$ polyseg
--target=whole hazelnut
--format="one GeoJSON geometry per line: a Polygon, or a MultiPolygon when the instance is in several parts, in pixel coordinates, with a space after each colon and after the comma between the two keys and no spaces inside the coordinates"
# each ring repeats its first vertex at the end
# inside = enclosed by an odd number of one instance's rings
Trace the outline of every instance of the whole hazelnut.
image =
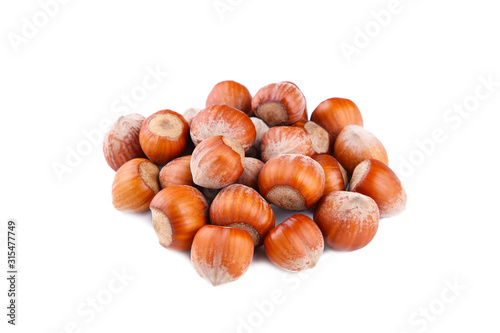
{"type": "Polygon", "coordinates": [[[252,99],[252,109],[256,116],[264,120],[268,126],[285,125],[290,125],[302,118],[306,107],[306,101],[304,95],[296,85],[290,82],[281,82],[270,84],[260,89],[252,99]]]}
{"type": "Polygon", "coordinates": [[[337,191],[329,194],[322,198],[315,209],[314,216],[314,220],[322,231],[326,242],[331,248],[339,250],[350,251],[356,250],[364,247],[373,239],[378,229],[379,217],[379,211],[377,205],[374,200],[369,197],[358,193],[341,191],[337,191]]]}
{"type": "Polygon", "coordinates": [[[340,132],[334,145],[334,156],[350,175],[352,173],[356,166],[363,161],[367,159],[376,159],[387,165],[388,163],[388,158],[387,153],[381,141],[370,132],[359,126],[355,125],[348,125],[340,132]]]}
{"type": "Polygon", "coordinates": [[[214,105],[206,108],[198,113],[191,123],[190,134],[193,142],[196,146],[202,141],[213,136],[221,135],[237,142],[242,146],[244,150],[248,150],[254,143],[256,136],[256,132],[254,124],[248,116],[242,112],[234,108],[224,105],[214,105]]]}
{"type": "Polygon", "coordinates": [[[226,105],[232,107],[241,111],[250,116],[253,114],[251,106],[251,101],[252,97],[250,93],[246,87],[241,84],[234,81],[223,81],[216,84],[212,90],[207,98],[206,103],[207,107],[214,105],[226,105]]]}
{"type": "Polygon", "coordinates": [[[213,189],[219,189],[236,182],[242,174],[244,170],[244,151],[239,143],[223,136],[213,136],[203,141],[195,148],[191,157],[190,168],[194,183],[200,186],[213,189]]]}
{"type": "Polygon", "coordinates": [[[116,172],[112,187],[112,201],[115,208],[120,211],[135,212],[141,212],[149,209],[149,205],[160,188],[158,180],[159,169],[157,165],[146,159],[141,158],[137,158],[129,161],[122,165],[116,172]]]}
{"type": "Polygon", "coordinates": [[[317,202],[323,194],[325,183],[325,174],[323,169],[320,164],[308,156],[293,154],[285,154],[274,157],[267,162],[262,169],[259,176],[259,188],[261,193],[268,201],[277,206],[285,209],[294,210],[306,210],[312,208],[317,202]]]}
{"type": "Polygon", "coordinates": [[[145,158],[146,156],[142,150],[139,140],[139,135],[142,124],[145,118],[141,115],[137,114],[130,114],[128,115],[119,117],[117,121],[113,124],[104,137],[103,146],[103,150],[106,161],[111,168],[116,171],[126,162],[135,158],[145,158]]]}
{"type": "Polygon", "coordinates": [[[363,120],[360,112],[355,103],[348,99],[340,98],[330,98],[320,103],[311,115],[311,120],[313,121],[328,131],[334,142],[338,135],[343,128],[348,125],[356,125],[363,126],[363,120]]]}
{"type": "Polygon", "coordinates": [[[155,163],[160,164],[164,164],[181,155],[187,146],[187,139],[189,127],[184,118],[179,114],[171,110],[161,110],[148,117],[143,123],[141,129],[139,138],[141,147],[148,158],[155,163]]]}
{"type": "Polygon", "coordinates": [[[263,137],[261,145],[261,156],[263,161],[266,162],[276,156],[283,154],[300,154],[308,156],[312,156],[314,153],[311,139],[310,138],[305,131],[299,128],[288,126],[276,126],[269,129],[263,137]]]}

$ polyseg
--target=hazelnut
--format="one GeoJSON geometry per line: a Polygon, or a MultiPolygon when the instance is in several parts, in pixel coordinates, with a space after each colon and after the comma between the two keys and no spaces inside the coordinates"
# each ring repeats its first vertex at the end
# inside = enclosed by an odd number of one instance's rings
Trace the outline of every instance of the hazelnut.
{"type": "Polygon", "coordinates": [[[104,137],[103,148],[105,160],[111,168],[116,171],[126,162],[135,158],[145,158],[146,156],[142,150],[139,141],[139,133],[143,122],[145,118],[141,115],[137,114],[131,114],[119,117],[117,121],[113,124],[104,137]]]}
{"type": "Polygon", "coordinates": [[[312,148],[315,154],[326,154],[330,153],[333,146],[333,140],[326,130],[314,122],[312,121],[307,121],[301,120],[291,125],[294,127],[300,128],[304,130],[307,134],[311,140],[312,144],[312,148]]]}
{"type": "Polygon", "coordinates": [[[308,156],[312,156],[314,153],[311,139],[310,138],[305,131],[299,128],[287,126],[277,126],[269,129],[262,139],[261,148],[261,156],[263,161],[266,162],[276,156],[283,154],[300,154],[308,156]]]}
{"type": "Polygon", "coordinates": [[[158,179],[159,169],[157,165],[146,159],[140,158],[129,160],[118,169],[115,175],[112,187],[112,201],[115,208],[120,211],[135,212],[140,212],[148,210],[149,205],[153,198],[160,189],[158,179]]]}
{"type": "Polygon", "coordinates": [[[258,159],[249,157],[245,157],[244,162],[244,170],[242,174],[236,183],[242,184],[250,187],[258,191],[258,178],[261,170],[264,165],[264,163],[258,159]]]}
{"type": "Polygon", "coordinates": [[[322,167],[325,173],[325,187],[324,191],[323,196],[335,191],[343,191],[346,189],[347,185],[346,171],[343,168],[334,157],[324,154],[313,156],[313,159],[319,163],[322,167]]]}
{"type": "Polygon", "coordinates": [[[376,159],[387,165],[388,163],[388,157],[385,148],[378,138],[375,137],[372,133],[357,125],[348,125],[342,130],[336,140],[334,146],[334,156],[338,161],[346,170],[350,175],[358,164],[367,159],[376,159]]]}
{"type": "Polygon", "coordinates": [[[161,245],[166,248],[181,251],[190,249],[194,236],[199,229],[208,223],[208,205],[204,197],[198,190],[193,187],[185,185],[175,185],[163,189],[155,196],[150,205],[152,216],[153,226],[161,245]]]}
{"type": "Polygon", "coordinates": [[[183,116],[189,126],[191,126],[192,121],[195,117],[202,109],[198,108],[196,108],[190,107],[192,108],[188,108],[183,114],[183,116]]]}
{"type": "Polygon", "coordinates": [[[362,248],[368,244],[374,237],[378,229],[379,215],[379,211],[377,205],[374,200],[367,196],[357,193],[341,191],[337,191],[329,194],[322,198],[315,209],[314,216],[314,220],[322,231],[326,242],[330,247],[337,250],[352,251],[362,248]]]}
{"type": "Polygon", "coordinates": [[[256,138],[252,146],[249,150],[246,151],[246,156],[249,157],[260,158],[261,146],[262,139],[265,134],[269,129],[267,125],[262,119],[254,117],[249,118],[251,119],[254,124],[256,131],[256,138]]]}
{"type": "Polygon", "coordinates": [[[161,110],[148,117],[143,123],[141,129],[139,138],[141,147],[148,158],[155,163],[160,164],[164,164],[181,155],[185,149],[187,144],[187,139],[189,127],[184,118],[179,114],[170,110],[161,110]]]}
{"type": "Polygon", "coordinates": [[[285,125],[290,125],[302,118],[306,107],[306,101],[304,96],[295,84],[288,82],[281,82],[267,85],[259,90],[252,100],[252,109],[256,116],[264,120],[268,126],[285,125]]]}
{"type": "Polygon", "coordinates": [[[234,108],[224,105],[213,105],[199,112],[192,122],[190,130],[191,138],[194,144],[197,145],[202,141],[210,137],[220,135],[224,136],[239,143],[246,152],[254,143],[256,136],[256,132],[254,124],[248,116],[242,112],[234,108]]]}
{"type": "Polygon", "coordinates": [[[252,237],[255,246],[262,245],[265,235],[275,226],[275,217],[272,209],[268,202],[255,190],[247,186],[239,184],[233,184],[221,190],[214,199],[210,207],[210,220],[213,225],[218,225],[239,228],[247,231],[252,237]]]}
{"type": "Polygon", "coordinates": [[[234,81],[223,81],[216,84],[210,93],[206,101],[206,106],[208,107],[214,105],[226,105],[239,110],[250,116],[253,114],[251,104],[252,97],[250,93],[246,87],[234,81]]]}
{"type": "Polygon", "coordinates": [[[324,246],[323,236],[319,228],[312,219],[305,215],[301,214],[295,214],[272,229],[266,237],[264,243],[265,250],[268,257],[276,266],[289,271],[299,271],[315,267],[323,252],[324,246]]]}
{"type": "Polygon", "coordinates": [[[247,231],[235,228],[210,225],[206,225],[197,232],[194,238],[191,251],[191,260],[195,269],[200,276],[208,280],[215,286],[234,281],[240,278],[248,269],[253,257],[254,249],[254,244],[251,236],[247,231]]]}
{"type": "Polygon", "coordinates": [[[338,98],[330,98],[320,103],[311,115],[311,120],[313,121],[328,131],[334,142],[338,135],[343,128],[348,125],[356,125],[363,126],[363,120],[360,112],[355,103],[348,99],[338,98]]]}
{"type": "Polygon", "coordinates": [[[201,142],[194,150],[191,159],[190,168],[194,183],[200,186],[213,189],[219,189],[231,184],[238,180],[242,174],[244,169],[244,151],[239,143],[223,136],[213,136],[201,142]]]}
{"type": "Polygon", "coordinates": [[[285,209],[294,210],[306,210],[312,208],[317,202],[323,194],[325,183],[325,174],[323,169],[320,164],[308,156],[293,154],[284,154],[271,159],[264,165],[259,176],[259,188],[261,193],[268,201],[277,206],[285,209]]]}
{"type": "Polygon", "coordinates": [[[395,215],[403,211],[406,207],[407,197],[406,193],[397,175],[385,164],[374,159],[364,161],[357,166],[353,173],[350,185],[350,191],[361,193],[370,197],[377,203],[381,217],[387,217],[395,215]]]}
{"type": "Polygon", "coordinates": [[[162,188],[178,185],[186,185],[195,186],[195,183],[193,181],[190,168],[191,155],[187,155],[175,159],[166,164],[161,170],[159,174],[159,178],[160,182],[162,188]]]}

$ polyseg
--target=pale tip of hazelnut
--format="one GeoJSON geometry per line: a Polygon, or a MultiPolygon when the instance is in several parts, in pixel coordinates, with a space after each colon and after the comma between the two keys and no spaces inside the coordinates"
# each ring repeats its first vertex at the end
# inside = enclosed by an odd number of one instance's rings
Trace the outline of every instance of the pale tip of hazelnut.
{"type": "Polygon", "coordinates": [[[247,231],[250,235],[251,236],[255,246],[257,247],[260,243],[260,237],[259,233],[255,228],[250,225],[246,223],[232,223],[227,226],[230,227],[235,228],[247,231]]]}
{"type": "Polygon", "coordinates": [[[311,121],[309,121],[304,124],[304,128],[309,135],[312,142],[312,146],[315,152],[319,154],[329,153],[330,141],[329,135],[327,131],[320,126],[315,123],[311,121]]]}
{"type": "Polygon", "coordinates": [[[244,167],[244,164],[245,152],[241,145],[237,142],[224,136],[222,138],[223,143],[232,149],[234,151],[240,155],[241,161],[242,166],[244,167]]]}
{"type": "Polygon", "coordinates": [[[284,209],[301,211],[302,210],[308,210],[305,204],[305,200],[301,193],[296,189],[290,186],[284,185],[279,185],[274,187],[267,193],[266,197],[270,202],[284,209]]]}
{"type": "Polygon", "coordinates": [[[349,189],[355,189],[357,185],[364,177],[369,169],[371,164],[371,160],[366,160],[362,162],[355,168],[351,178],[351,181],[349,185],[349,189]]]}
{"type": "Polygon", "coordinates": [[[140,163],[139,168],[139,174],[141,178],[146,184],[146,185],[154,191],[154,193],[158,193],[160,191],[160,187],[158,181],[159,169],[157,165],[149,161],[144,161],[140,163]]]}
{"type": "Polygon", "coordinates": [[[171,245],[172,241],[172,228],[170,222],[168,218],[162,211],[155,208],[151,208],[152,215],[152,219],[153,227],[160,241],[160,245],[166,248],[171,245]]]}
{"type": "Polygon", "coordinates": [[[166,137],[172,140],[174,140],[180,137],[182,133],[184,126],[183,122],[179,117],[174,114],[168,113],[162,113],[164,114],[159,114],[151,118],[148,123],[148,129],[154,134],[160,136],[166,137]]]}
{"type": "Polygon", "coordinates": [[[274,126],[286,123],[288,120],[288,114],[286,108],[282,103],[274,101],[268,101],[259,105],[256,112],[257,115],[266,122],[266,124],[270,126],[274,126]]]}

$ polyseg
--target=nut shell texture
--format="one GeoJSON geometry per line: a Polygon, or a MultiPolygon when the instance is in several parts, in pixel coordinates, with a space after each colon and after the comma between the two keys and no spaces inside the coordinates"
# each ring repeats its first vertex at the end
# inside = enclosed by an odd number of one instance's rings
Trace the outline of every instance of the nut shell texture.
{"type": "Polygon", "coordinates": [[[195,186],[192,177],[190,167],[191,155],[187,155],[175,159],[166,164],[161,170],[159,174],[160,182],[162,188],[177,185],[186,185],[195,186]]]}
{"type": "Polygon", "coordinates": [[[363,120],[360,112],[357,106],[351,100],[342,98],[331,98],[321,102],[313,112],[310,119],[327,130],[335,142],[338,135],[343,128],[348,125],[356,125],[363,126],[363,120]]]}
{"type": "Polygon", "coordinates": [[[146,157],[140,145],[139,138],[140,129],[145,118],[141,115],[137,114],[129,114],[131,115],[122,116],[114,123],[104,137],[103,146],[103,150],[106,161],[111,168],[116,171],[126,162],[135,158],[142,158],[146,157]]]}
{"type": "Polygon", "coordinates": [[[326,130],[314,122],[312,121],[305,121],[301,120],[293,124],[294,127],[300,128],[304,130],[307,134],[311,140],[312,144],[312,148],[315,154],[326,154],[330,153],[333,145],[333,139],[326,130]]]}
{"type": "Polygon", "coordinates": [[[190,186],[184,185],[171,186],[162,190],[156,195],[151,203],[150,207],[152,214],[153,226],[161,245],[166,248],[182,251],[190,249],[194,236],[199,229],[208,223],[208,205],[203,195],[196,189],[190,186]]]}
{"type": "Polygon", "coordinates": [[[314,220],[321,230],[328,245],[334,249],[340,250],[351,251],[362,248],[371,242],[378,229],[379,217],[379,213],[378,208],[374,200],[364,195],[357,193],[341,191],[337,191],[327,195],[320,200],[314,213],[314,220]]]}
{"type": "Polygon", "coordinates": [[[354,171],[350,186],[350,191],[361,193],[370,197],[375,200],[379,208],[381,217],[389,217],[400,213],[405,209],[407,200],[407,195],[400,180],[397,176],[390,168],[380,161],[371,159],[364,161],[358,165],[354,171]]]}
{"type": "Polygon", "coordinates": [[[252,100],[252,109],[256,116],[264,120],[269,126],[284,125],[290,125],[301,119],[306,108],[306,101],[304,96],[298,87],[294,84],[290,82],[281,82],[267,85],[259,90],[252,100]]]}
{"type": "Polygon", "coordinates": [[[269,258],[276,266],[289,271],[300,271],[306,269],[315,267],[320,258],[324,248],[323,236],[319,228],[312,219],[305,215],[301,214],[295,214],[271,230],[265,239],[264,244],[266,253],[269,258]]]}
{"type": "Polygon", "coordinates": [[[190,167],[194,183],[200,186],[213,189],[222,188],[237,181],[244,171],[244,150],[237,142],[222,136],[215,136],[202,141],[194,150],[191,159],[190,167]]]}
{"type": "Polygon", "coordinates": [[[325,173],[325,188],[323,196],[335,191],[341,191],[345,190],[347,185],[345,181],[344,171],[342,167],[334,157],[325,154],[321,154],[313,157],[322,167],[325,173]]]}
{"type": "Polygon", "coordinates": [[[345,127],[340,133],[334,145],[334,156],[350,175],[354,170],[354,169],[358,164],[367,159],[376,159],[388,165],[388,158],[387,153],[382,143],[372,133],[357,125],[350,125],[345,127]]]}
{"type": "Polygon", "coordinates": [[[246,114],[234,108],[224,105],[214,105],[206,108],[198,113],[191,123],[190,134],[193,142],[196,146],[202,141],[211,137],[221,135],[238,142],[242,146],[245,151],[252,147],[256,137],[256,132],[254,124],[246,114]]]}
{"type": "Polygon", "coordinates": [[[234,81],[223,81],[216,84],[210,93],[206,101],[206,106],[219,105],[226,105],[239,110],[250,116],[253,114],[251,106],[251,101],[252,97],[250,93],[246,87],[234,81]]]}
{"type": "Polygon", "coordinates": [[[283,154],[300,154],[308,156],[312,156],[314,153],[311,140],[306,132],[299,128],[288,126],[276,126],[269,129],[262,139],[261,148],[261,156],[263,161],[265,162],[274,157],[283,154]]]}
{"type": "Polygon", "coordinates": [[[241,277],[247,270],[253,257],[254,249],[254,244],[252,239],[247,231],[235,228],[230,228],[210,225],[206,225],[199,230],[194,239],[191,251],[191,258],[194,268],[200,276],[208,280],[215,286],[234,281],[241,277]]]}
{"type": "Polygon", "coordinates": [[[210,207],[210,220],[212,224],[223,226],[231,226],[247,230],[251,235],[256,246],[261,245],[266,235],[275,225],[275,217],[272,209],[268,202],[255,190],[247,186],[239,184],[233,184],[220,191],[213,201],[210,207]]]}
{"type": "Polygon", "coordinates": [[[325,174],[321,165],[309,157],[302,155],[290,154],[286,154],[272,158],[264,165],[259,176],[259,188],[261,193],[268,201],[277,206],[285,209],[294,210],[306,210],[313,207],[323,194],[325,183],[325,174]]]}
{"type": "Polygon", "coordinates": [[[189,127],[183,116],[171,110],[161,110],[148,117],[144,122],[141,129],[139,138],[142,149],[148,158],[155,163],[160,165],[165,164],[171,160],[181,155],[187,146],[187,140],[189,127]]]}
{"type": "Polygon", "coordinates": [[[264,163],[258,159],[249,157],[245,157],[244,162],[244,170],[241,176],[236,182],[237,183],[248,186],[258,191],[258,179],[260,172],[264,165],[264,163]]]}
{"type": "Polygon", "coordinates": [[[122,165],[116,172],[112,187],[112,201],[114,206],[117,210],[131,212],[139,212],[148,210],[151,201],[160,188],[158,180],[159,168],[153,163],[146,159],[138,158],[129,161],[122,165]]]}

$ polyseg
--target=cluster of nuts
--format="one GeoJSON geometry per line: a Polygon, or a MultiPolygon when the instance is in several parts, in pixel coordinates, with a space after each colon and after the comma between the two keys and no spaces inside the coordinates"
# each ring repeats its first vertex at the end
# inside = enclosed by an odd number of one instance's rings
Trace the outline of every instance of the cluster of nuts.
{"type": "Polygon", "coordinates": [[[252,260],[254,248],[263,245],[270,261],[284,270],[297,271],[314,267],[323,252],[324,242],[333,249],[351,251],[365,247],[376,234],[380,217],[388,217],[405,210],[406,194],[398,177],[388,166],[388,156],[382,143],[363,127],[362,115],[356,105],[348,99],[330,98],[319,104],[308,120],[305,96],[295,84],[288,82],[270,84],[262,88],[252,97],[247,88],[235,81],[224,81],[217,84],[208,96],[205,109],[189,109],[182,115],[170,110],[159,111],[146,118],[136,114],[120,117],[104,138],[104,154],[107,162],[116,172],[112,187],[113,206],[120,211],[137,212],[151,210],[153,226],[162,247],[180,251],[191,250],[191,260],[196,271],[214,285],[235,281],[246,272],[252,260]],[[303,211],[314,208],[313,220],[304,214],[296,214],[276,226],[271,204],[288,210],[303,211]]]}

